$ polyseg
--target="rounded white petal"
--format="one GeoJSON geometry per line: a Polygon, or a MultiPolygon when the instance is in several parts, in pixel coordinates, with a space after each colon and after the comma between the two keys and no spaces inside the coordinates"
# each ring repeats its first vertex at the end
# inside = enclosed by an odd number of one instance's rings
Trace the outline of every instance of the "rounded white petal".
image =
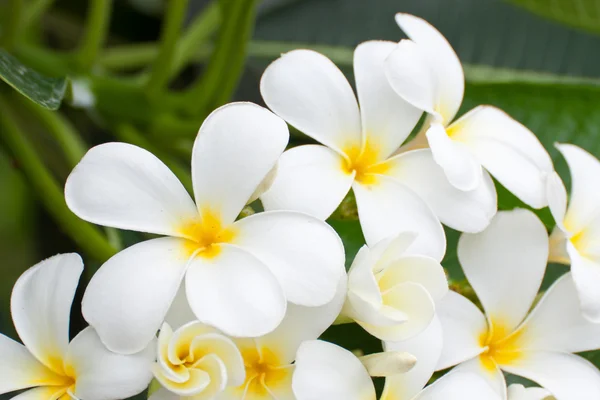
{"type": "Polygon", "coordinates": [[[512,374],[522,376],[535,382],[549,391],[558,399],[593,399],[600,398],[600,372],[593,364],[579,356],[564,353],[539,351],[541,352],[530,352],[502,369],[512,374]]]}
{"type": "Polygon", "coordinates": [[[478,356],[484,350],[480,341],[480,336],[486,332],[488,328],[486,319],[482,312],[468,299],[457,293],[450,291],[437,305],[436,310],[438,317],[442,323],[444,338],[444,347],[436,369],[441,370],[452,366],[478,356]]]}
{"type": "Polygon", "coordinates": [[[505,378],[502,372],[499,368],[488,369],[488,367],[482,362],[480,358],[474,358],[457,366],[452,373],[467,373],[476,375],[485,381],[490,388],[502,399],[507,399],[507,390],[505,378]]]}
{"type": "Polygon", "coordinates": [[[361,43],[354,51],[354,73],[362,120],[362,127],[365,137],[368,142],[377,146],[377,161],[382,161],[395,152],[406,139],[420,118],[422,111],[410,104],[393,91],[385,73],[385,59],[393,52],[397,45],[393,42],[381,41],[369,41],[361,43]]]}
{"type": "Polygon", "coordinates": [[[151,153],[139,147],[123,143],[108,143],[91,148],[70,174],[65,186],[65,200],[70,209],[82,219],[101,225],[130,230],[177,236],[179,227],[186,221],[197,217],[197,212],[193,201],[181,183],[166,165],[151,153]]]}
{"type": "Polygon", "coordinates": [[[433,374],[441,353],[443,345],[443,336],[441,324],[437,316],[426,329],[416,336],[408,340],[400,342],[384,342],[384,349],[387,351],[404,351],[414,355],[417,360],[416,365],[408,372],[391,376],[386,378],[382,400],[403,399],[411,399],[420,392],[427,383],[433,374]]]}
{"type": "Polygon", "coordinates": [[[343,168],[346,162],[342,156],[327,147],[319,145],[303,145],[291,149],[284,152],[279,161],[277,174],[271,188],[260,197],[265,210],[293,210],[303,212],[323,220],[329,217],[338,207],[350,189],[354,178],[355,173],[347,173],[343,168]]]}
{"type": "Polygon", "coordinates": [[[256,190],[275,165],[288,143],[289,133],[286,123],[268,110],[252,103],[230,103],[215,110],[207,117],[201,126],[194,144],[192,159],[192,175],[196,202],[201,214],[208,211],[218,217],[225,226],[233,222],[256,190]]]}
{"type": "Polygon", "coordinates": [[[443,170],[449,182],[458,189],[464,191],[472,191],[478,188],[482,183],[483,176],[480,162],[473,156],[469,150],[463,143],[453,140],[441,124],[433,123],[427,131],[426,135],[434,160],[443,170]]]}
{"type": "Polygon", "coordinates": [[[11,400],[44,400],[60,398],[60,396],[65,394],[63,388],[54,386],[41,386],[43,387],[38,387],[23,392],[16,396],[11,398],[11,400]]]}
{"type": "Polygon", "coordinates": [[[155,358],[155,344],[151,343],[147,348],[140,352],[132,355],[122,355],[111,352],[103,345],[93,328],[89,327],[78,334],[69,345],[67,356],[65,360],[66,367],[74,372],[76,382],[74,395],[80,398],[88,400],[116,400],[131,397],[143,391],[149,384],[152,378],[151,365],[155,358]]]}
{"type": "Polygon", "coordinates": [[[414,400],[502,400],[503,398],[491,388],[489,384],[477,374],[469,372],[452,372],[439,379],[420,393],[414,400]]]}
{"type": "Polygon", "coordinates": [[[383,292],[392,288],[402,282],[411,282],[419,284],[425,288],[435,302],[442,299],[448,293],[448,284],[446,275],[444,270],[439,262],[429,257],[418,255],[402,257],[390,263],[378,276],[378,281],[379,287],[383,292]]]}
{"type": "Polygon", "coordinates": [[[390,178],[378,175],[376,184],[371,185],[353,184],[358,210],[361,225],[367,244],[372,245],[384,239],[402,232],[416,232],[418,236],[408,250],[408,254],[419,254],[429,256],[439,261],[443,258],[446,248],[446,243],[444,231],[438,219],[424,201],[406,186],[390,178]]]}
{"type": "Polygon", "coordinates": [[[576,289],[571,274],[567,273],[560,278],[551,286],[523,324],[519,337],[520,346],[525,349],[576,353],[600,348],[600,324],[591,322],[582,315],[576,289]]]}
{"type": "Polygon", "coordinates": [[[287,300],[298,305],[311,306],[320,306],[332,300],[342,273],[345,260],[344,247],[337,233],[326,223],[314,217],[302,213],[290,211],[271,211],[252,215],[236,222],[233,228],[236,232],[234,243],[263,262],[277,279],[282,288],[287,300]]]}
{"type": "Polygon", "coordinates": [[[32,355],[26,347],[5,336],[0,334],[0,394],[8,393],[14,391],[41,385],[60,385],[65,382],[65,378],[57,374],[41,363],[32,355]]]}
{"type": "Polygon", "coordinates": [[[358,358],[348,351],[336,345],[322,341],[314,340],[302,343],[296,357],[296,370],[293,377],[292,387],[297,400],[314,400],[333,399],[356,400],[376,400],[376,395],[374,385],[367,371],[358,358]]]}
{"type": "Polygon", "coordinates": [[[160,327],[182,281],[187,265],[189,257],[185,250],[183,239],[169,238],[158,238],[136,244],[122,251],[107,261],[95,274],[87,287],[82,303],[82,312],[87,322],[95,328],[103,343],[112,351],[125,354],[136,353],[144,349],[153,338],[160,327]]]}
{"type": "Polygon", "coordinates": [[[258,348],[267,348],[272,352],[277,355],[281,364],[291,364],[295,358],[297,350],[303,341],[317,339],[325,330],[331,326],[338,316],[343,306],[347,287],[345,274],[340,277],[335,297],[327,304],[317,307],[306,307],[293,304],[288,304],[286,314],[282,322],[273,332],[255,339],[258,348]]]}
{"type": "MultiPolygon", "coordinates": [[[[225,374],[222,384],[230,386],[239,386],[244,382],[245,374],[243,359],[237,347],[234,342],[222,335],[216,334],[208,334],[195,338],[191,344],[191,351],[196,354],[211,354],[218,358],[222,362],[225,374]]],[[[206,360],[206,366],[205,370],[210,372],[211,377],[214,375],[216,370],[214,361],[206,360]]],[[[203,364],[198,364],[193,368],[202,368],[203,364]]],[[[220,367],[217,369],[220,371],[220,367]]]]}
{"type": "Polygon", "coordinates": [[[546,229],[537,216],[530,211],[522,209],[517,209],[510,211],[502,211],[496,215],[487,229],[479,234],[462,234],[458,244],[458,258],[467,278],[478,296],[490,320],[501,325],[508,332],[512,332],[522,321],[527,314],[537,294],[545,272],[548,255],[548,238],[546,229]]]}
{"type": "Polygon", "coordinates": [[[548,174],[553,171],[552,159],[538,139],[531,131],[504,112],[492,106],[480,106],[467,113],[448,128],[454,139],[464,144],[483,167],[489,171],[498,181],[522,201],[534,208],[541,208],[547,206],[546,180],[548,174]]]}
{"type": "Polygon", "coordinates": [[[423,52],[423,47],[410,40],[401,40],[389,55],[385,61],[385,73],[389,83],[397,95],[415,107],[433,115],[437,114],[436,107],[438,100],[438,89],[435,75],[427,61],[426,56],[423,52]]]}
{"type": "Polygon", "coordinates": [[[247,251],[232,245],[222,244],[219,254],[212,258],[196,257],[191,263],[186,276],[187,297],[192,310],[200,321],[218,328],[230,336],[247,337],[256,337],[272,332],[281,322],[286,312],[286,302],[284,293],[278,280],[265,264],[247,251]]]}
{"type": "MultiPolygon", "coordinates": [[[[373,251],[366,245],[363,245],[356,255],[348,272],[348,292],[354,294],[363,300],[375,305],[380,305],[382,301],[380,290],[374,272],[374,268],[379,261],[373,251]]],[[[388,240],[383,240],[373,247],[378,247],[383,242],[388,243],[388,240]]]]}
{"type": "Polygon", "coordinates": [[[546,390],[542,388],[536,387],[529,387],[527,388],[520,384],[511,384],[508,388],[508,400],[553,400],[554,398],[551,393],[546,390]]]}
{"type": "Polygon", "coordinates": [[[82,257],[74,253],[54,256],[39,263],[22,274],[15,284],[11,298],[11,312],[15,326],[20,338],[31,353],[46,366],[57,373],[64,374],[62,361],[66,353],[69,340],[69,327],[71,307],[83,267],[82,257]]]}
{"type": "Polygon", "coordinates": [[[597,158],[581,148],[570,144],[557,144],[556,146],[568,163],[571,175],[571,186],[569,206],[566,217],[565,224],[570,233],[574,234],[578,233],[588,226],[591,221],[595,220],[600,212],[600,190],[597,184],[600,173],[600,163],[597,158]]]}
{"type": "Polygon", "coordinates": [[[551,172],[547,178],[547,188],[546,186],[549,208],[556,223],[556,224],[563,232],[567,232],[564,223],[567,207],[567,193],[563,182],[560,177],[556,172],[551,172]]]}
{"type": "Polygon", "coordinates": [[[497,211],[497,197],[494,183],[487,172],[483,170],[483,178],[479,186],[471,191],[462,191],[450,184],[442,168],[434,162],[430,148],[405,152],[396,156],[386,162],[389,167],[387,174],[406,185],[418,194],[431,208],[443,224],[462,232],[476,233],[486,228],[497,211]]]}
{"type": "Polygon", "coordinates": [[[600,323],[600,290],[600,260],[583,255],[570,243],[567,243],[567,250],[571,263],[571,271],[576,288],[583,316],[594,323],[600,323]]]}
{"type": "Polygon", "coordinates": [[[395,18],[397,23],[410,39],[417,44],[434,76],[436,83],[436,111],[442,115],[446,124],[450,122],[460,107],[464,93],[464,73],[458,57],[444,36],[435,28],[426,21],[418,17],[408,14],[398,13],[395,18]]]}
{"type": "Polygon", "coordinates": [[[344,75],[327,57],[314,51],[301,49],[287,52],[269,65],[261,78],[260,89],[263,98],[268,107],[294,127],[323,144],[343,154],[347,147],[361,147],[361,121],[357,102],[351,87],[344,75]]]}

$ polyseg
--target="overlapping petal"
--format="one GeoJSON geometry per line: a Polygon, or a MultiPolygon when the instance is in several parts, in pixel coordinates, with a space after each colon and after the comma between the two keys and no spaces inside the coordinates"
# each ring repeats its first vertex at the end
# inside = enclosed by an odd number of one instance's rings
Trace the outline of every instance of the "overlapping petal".
{"type": "Polygon", "coordinates": [[[234,221],[244,206],[274,166],[288,143],[289,133],[286,123],[268,110],[252,103],[231,103],[216,110],[207,117],[200,129],[194,145],[192,159],[192,177],[196,202],[201,214],[208,212],[218,217],[222,224],[226,226],[234,221]]]}
{"type": "Polygon", "coordinates": [[[600,286],[600,260],[591,258],[582,254],[574,247],[572,243],[566,243],[567,250],[571,263],[571,270],[574,282],[578,291],[578,296],[580,301],[581,311],[586,318],[593,322],[600,323],[600,292],[598,289],[600,286]]]}
{"type": "Polygon", "coordinates": [[[479,358],[474,358],[459,365],[452,371],[455,373],[471,373],[480,377],[486,382],[501,399],[506,399],[507,395],[507,390],[506,381],[502,371],[497,367],[491,368],[487,365],[479,358]]]}
{"type": "Polygon", "coordinates": [[[323,220],[329,217],[340,204],[350,189],[356,173],[348,173],[342,168],[346,161],[340,154],[324,146],[318,145],[303,145],[291,149],[283,153],[279,160],[276,177],[269,190],[264,193],[260,198],[266,210],[294,210],[307,213],[323,220]]]}
{"type": "Polygon", "coordinates": [[[497,393],[477,374],[468,372],[452,372],[440,378],[435,382],[423,390],[414,400],[502,400],[502,397],[497,393]]]}
{"type": "Polygon", "coordinates": [[[187,267],[189,255],[185,249],[183,239],[171,238],[158,238],[136,244],[122,251],[107,261],[96,273],[90,282],[84,295],[82,306],[82,312],[88,323],[95,328],[103,343],[111,350],[119,353],[130,354],[142,351],[154,337],[160,327],[181,283],[187,267]]]}

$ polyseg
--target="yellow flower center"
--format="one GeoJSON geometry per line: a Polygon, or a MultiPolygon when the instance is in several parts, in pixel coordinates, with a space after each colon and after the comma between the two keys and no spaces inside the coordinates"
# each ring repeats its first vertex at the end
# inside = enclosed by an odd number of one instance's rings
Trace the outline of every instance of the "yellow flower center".
{"type": "Polygon", "coordinates": [[[380,150],[374,145],[367,141],[363,147],[352,146],[342,149],[348,158],[342,161],[342,169],[348,174],[356,171],[355,180],[363,184],[373,184],[377,182],[377,174],[384,174],[389,170],[389,166],[384,162],[379,162],[380,150]]]}
{"type": "Polygon", "coordinates": [[[520,331],[509,332],[505,325],[497,322],[492,323],[491,328],[481,334],[479,338],[481,345],[487,349],[480,355],[480,359],[483,365],[488,371],[492,372],[496,370],[498,365],[507,365],[512,363],[521,357],[521,352],[519,344],[520,331]]]}
{"type": "Polygon", "coordinates": [[[195,253],[206,258],[214,258],[220,253],[221,249],[220,243],[231,243],[235,236],[235,232],[231,226],[223,226],[222,222],[219,216],[211,210],[207,208],[202,210],[200,219],[187,222],[178,231],[188,239],[185,244],[185,251],[190,256],[195,253]]]}
{"type": "Polygon", "coordinates": [[[246,389],[248,393],[258,396],[268,396],[269,394],[267,387],[274,387],[289,376],[291,372],[287,365],[282,365],[277,355],[267,348],[261,348],[260,353],[256,347],[250,347],[242,350],[242,354],[244,361],[246,373],[246,381],[240,387],[241,390],[246,389]]]}

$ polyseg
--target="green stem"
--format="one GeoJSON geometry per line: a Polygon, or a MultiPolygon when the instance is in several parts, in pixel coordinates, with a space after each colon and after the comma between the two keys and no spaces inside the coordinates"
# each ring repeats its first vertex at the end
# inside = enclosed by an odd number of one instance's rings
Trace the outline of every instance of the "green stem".
{"type": "Polygon", "coordinates": [[[177,40],[181,31],[187,9],[188,0],[169,1],[166,18],[161,35],[161,41],[159,51],[151,70],[150,77],[147,83],[146,88],[147,94],[151,97],[158,96],[167,84],[169,79],[173,59],[176,49],[177,40]]]}
{"type": "Polygon", "coordinates": [[[28,4],[23,17],[23,30],[27,31],[30,27],[38,25],[41,18],[46,11],[51,7],[55,0],[34,0],[28,4]]]}
{"type": "Polygon", "coordinates": [[[78,67],[83,71],[88,71],[94,64],[97,58],[99,52],[103,46],[108,33],[112,4],[112,0],[92,0],[88,10],[88,14],[82,41],[76,54],[76,62],[78,67]]]}
{"type": "Polygon", "coordinates": [[[14,45],[20,32],[23,16],[23,0],[9,0],[8,7],[4,21],[4,30],[2,40],[3,47],[10,51],[14,45]]]}
{"type": "Polygon", "coordinates": [[[0,96],[0,135],[10,149],[32,186],[39,195],[39,199],[61,227],[86,253],[102,262],[114,255],[116,251],[94,226],[80,219],[71,212],[65,203],[63,191],[43,164],[25,135],[20,129],[14,118],[8,101],[0,96]]]}

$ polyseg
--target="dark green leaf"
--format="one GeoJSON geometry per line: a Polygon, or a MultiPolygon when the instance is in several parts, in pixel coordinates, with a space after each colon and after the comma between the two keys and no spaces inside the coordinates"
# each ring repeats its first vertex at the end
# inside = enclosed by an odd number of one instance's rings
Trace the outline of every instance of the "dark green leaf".
{"type": "Polygon", "coordinates": [[[67,78],[55,78],[44,76],[22,64],[21,62],[4,50],[0,49],[0,77],[7,83],[23,95],[39,105],[48,109],[54,110],[58,109],[64,96],[67,85],[67,78]]]}
{"type": "Polygon", "coordinates": [[[597,34],[600,33],[600,2],[597,0],[557,0],[550,2],[546,0],[507,0],[510,2],[539,15],[573,27],[589,31],[597,34]]]}

